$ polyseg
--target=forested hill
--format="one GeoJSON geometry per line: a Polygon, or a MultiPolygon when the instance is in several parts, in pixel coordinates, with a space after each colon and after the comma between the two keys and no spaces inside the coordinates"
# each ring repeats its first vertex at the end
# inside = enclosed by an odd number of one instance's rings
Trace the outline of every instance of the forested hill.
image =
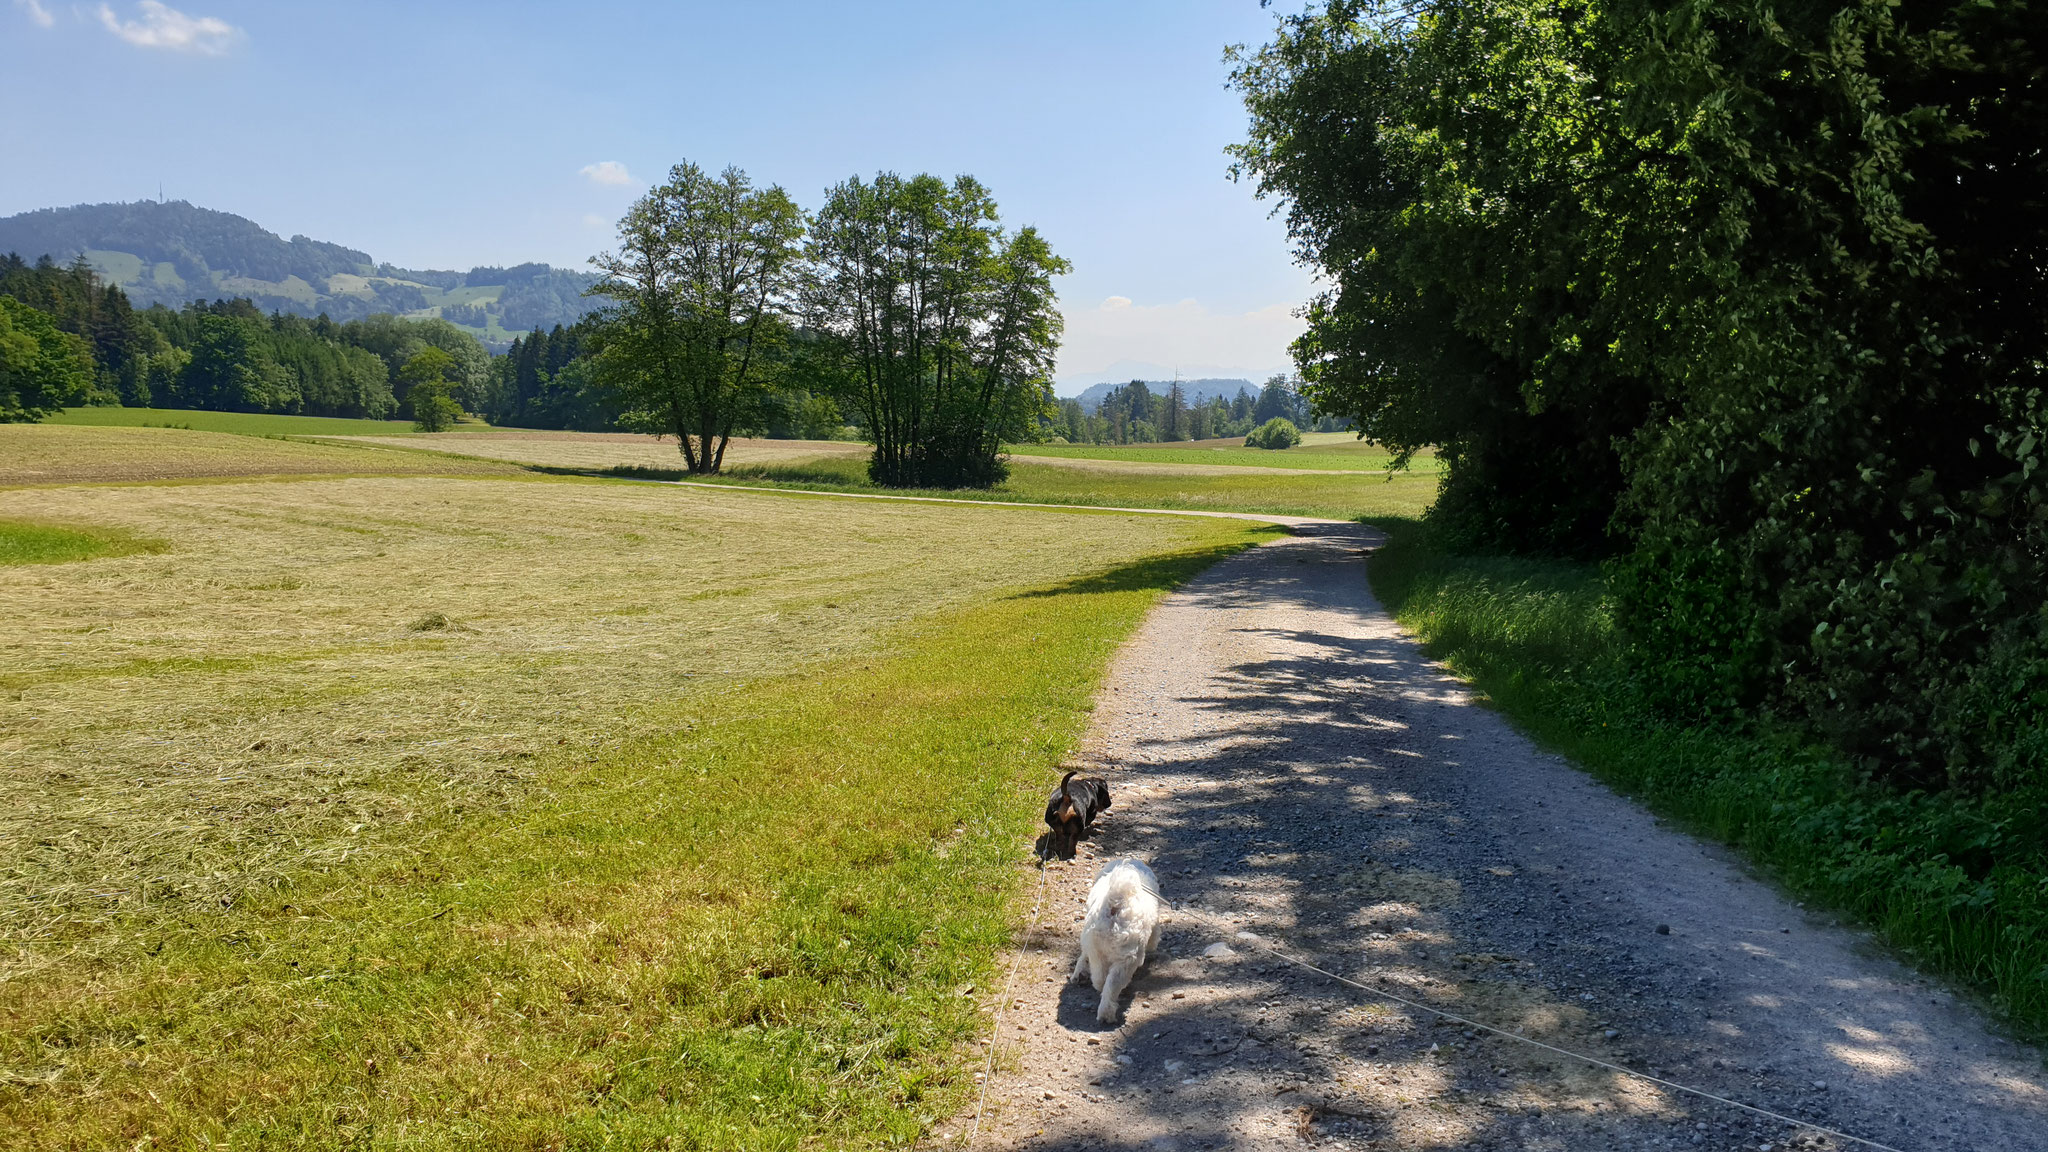
{"type": "MultiPolygon", "coordinates": [[[[1179,381],[1186,403],[1191,405],[1216,397],[1231,401],[1240,389],[1256,397],[1261,387],[1245,379],[1205,378],[1179,381]]],[[[1118,381],[1093,384],[1076,397],[1085,412],[1094,413],[1114,391],[1125,386],[1129,381],[1118,381]]],[[[1144,381],[1153,393],[1165,394],[1174,381],[1144,381]]]]}
{"type": "Polygon", "coordinates": [[[595,307],[583,294],[595,275],[536,263],[455,271],[418,271],[378,263],[366,252],[297,235],[287,240],[241,216],[185,203],[140,201],[42,209],[0,219],[0,256],[12,251],[31,261],[45,254],[64,264],[82,255],[104,279],[121,287],[138,308],[159,303],[175,309],[195,299],[245,297],[264,311],[348,320],[383,313],[420,318],[441,317],[467,330],[490,347],[502,349],[520,332],[572,323],[595,307]]]}

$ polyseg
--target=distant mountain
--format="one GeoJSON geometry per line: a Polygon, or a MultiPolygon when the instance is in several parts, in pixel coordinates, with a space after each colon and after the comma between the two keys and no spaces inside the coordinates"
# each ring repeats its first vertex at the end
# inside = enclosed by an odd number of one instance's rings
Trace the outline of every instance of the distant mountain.
{"type": "MultiPolygon", "coordinates": [[[[1227,400],[1233,398],[1239,389],[1244,389],[1256,400],[1262,386],[1241,378],[1179,380],[1188,403],[1193,404],[1219,395],[1227,400]]],[[[1085,412],[1093,413],[1113,390],[1127,385],[1129,381],[1121,380],[1091,385],[1077,396],[1085,412]]],[[[1154,394],[1164,394],[1175,382],[1170,381],[1144,381],[1154,394]]]]}
{"type": "Polygon", "coordinates": [[[571,323],[594,309],[597,303],[581,294],[598,278],[594,274],[536,264],[453,271],[415,271],[375,262],[367,253],[298,235],[286,240],[243,217],[183,203],[142,201],[42,209],[0,219],[0,253],[14,252],[32,261],[44,255],[67,264],[82,253],[103,278],[121,286],[138,308],[160,303],[175,309],[194,299],[242,296],[267,310],[349,320],[376,313],[440,317],[467,329],[490,347],[501,349],[526,330],[571,323]]]}

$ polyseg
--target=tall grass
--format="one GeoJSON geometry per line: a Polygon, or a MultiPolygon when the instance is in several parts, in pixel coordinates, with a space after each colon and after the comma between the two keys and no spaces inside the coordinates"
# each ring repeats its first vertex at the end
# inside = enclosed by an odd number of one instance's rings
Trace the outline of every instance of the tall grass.
{"type": "Polygon", "coordinates": [[[2048,858],[2042,797],[1904,793],[1874,786],[1799,734],[1761,719],[1718,727],[1678,723],[1647,708],[1629,672],[1605,602],[1600,571],[1591,565],[1451,554],[1434,546],[1425,527],[1390,521],[1390,543],[1374,557],[1370,575],[1375,592],[1433,654],[1471,680],[1520,725],[1602,778],[1699,834],[1733,845],[1802,895],[1869,925],[1924,966],[1980,992],[2024,1035],[2048,1036],[2048,858]]]}

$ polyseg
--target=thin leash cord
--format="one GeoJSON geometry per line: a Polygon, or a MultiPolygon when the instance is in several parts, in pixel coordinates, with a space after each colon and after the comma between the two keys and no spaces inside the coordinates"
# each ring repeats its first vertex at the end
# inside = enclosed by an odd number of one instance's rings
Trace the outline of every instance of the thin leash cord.
{"type": "MultiPolygon", "coordinates": [[[[983,1072],[974,1119],[967,1142],[970,1146],[978,1138],[985,1112],[989,1087],[993,1079],[993,1068],[997,1046],[1000,1040],[1002,1019],[1011,998],[1014,980],[1024,954],[1022,939],[1011,963],[992,1025],[993,1029],[983,1072]]],[[[1047,869],[1041,866],[1031,917],[1026,926],[1024,935],[1028,937],[1038,926],[1047,884],[1047,869]]]]}
{"type": "MultiPolygon", "coordinates": [[[[1632,1070],[1591,1056],[1554,1046],[1496,1027],[1468,1019],[1332,972],[1282,951],[1255,937],[1254,943],[1257,948],[1279,959],[1360,991],[1464,1025],[1633,1078],[1729,1106],[1764,1117],[1885,1152],[1903,1152],[1891,1146],[1764,1109],[1706,1091],[1632,1070]]],[[[1183,907],[1175,910],[1224,931],[1234,933],[1236,929],[1196,909],[1183,907]]]]}

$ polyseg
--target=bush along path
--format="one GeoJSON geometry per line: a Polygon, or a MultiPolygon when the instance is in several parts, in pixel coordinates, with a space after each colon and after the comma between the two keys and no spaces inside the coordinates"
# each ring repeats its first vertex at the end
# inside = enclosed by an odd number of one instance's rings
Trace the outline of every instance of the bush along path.
{"type": "Polygon", "coordinates": [[[2048,1149],[2048,1083],[2040,1053],[1995,1036],[1975,1009],[1878,952],[1867,938],[1793,904],[1722,851],[1680,834],[1522,737],[1404,638],[1366,589],[1363,558],[1380,537],[1357,524],[1320,524],[1223,562],[1162,603],[1111,668],[1081,760],[1110,776],[1116,803],[1076,862],[1052,865],[998,1015],[986,1102],[935,1132],[938,1142],[1038,1149],[1231,1149],[1297,1146],[1394,1148],[2023,1149],[2048,1149]],[[1097,1024],[1093,989],[1068,982],[1086,889],[1100,860],[1129,854],[1151,861],[1171,902],[1161,950],[1134,983],[1120,1026],[1097,1024]],[[1604,1068],[1377,998],[1275,957],[1269,946],[1408,1000],[1608,1063],[1604,1068]],[[1666,1086],[1681,1085],[1772,1113],[1776,1119],[1666,1086]]]}

